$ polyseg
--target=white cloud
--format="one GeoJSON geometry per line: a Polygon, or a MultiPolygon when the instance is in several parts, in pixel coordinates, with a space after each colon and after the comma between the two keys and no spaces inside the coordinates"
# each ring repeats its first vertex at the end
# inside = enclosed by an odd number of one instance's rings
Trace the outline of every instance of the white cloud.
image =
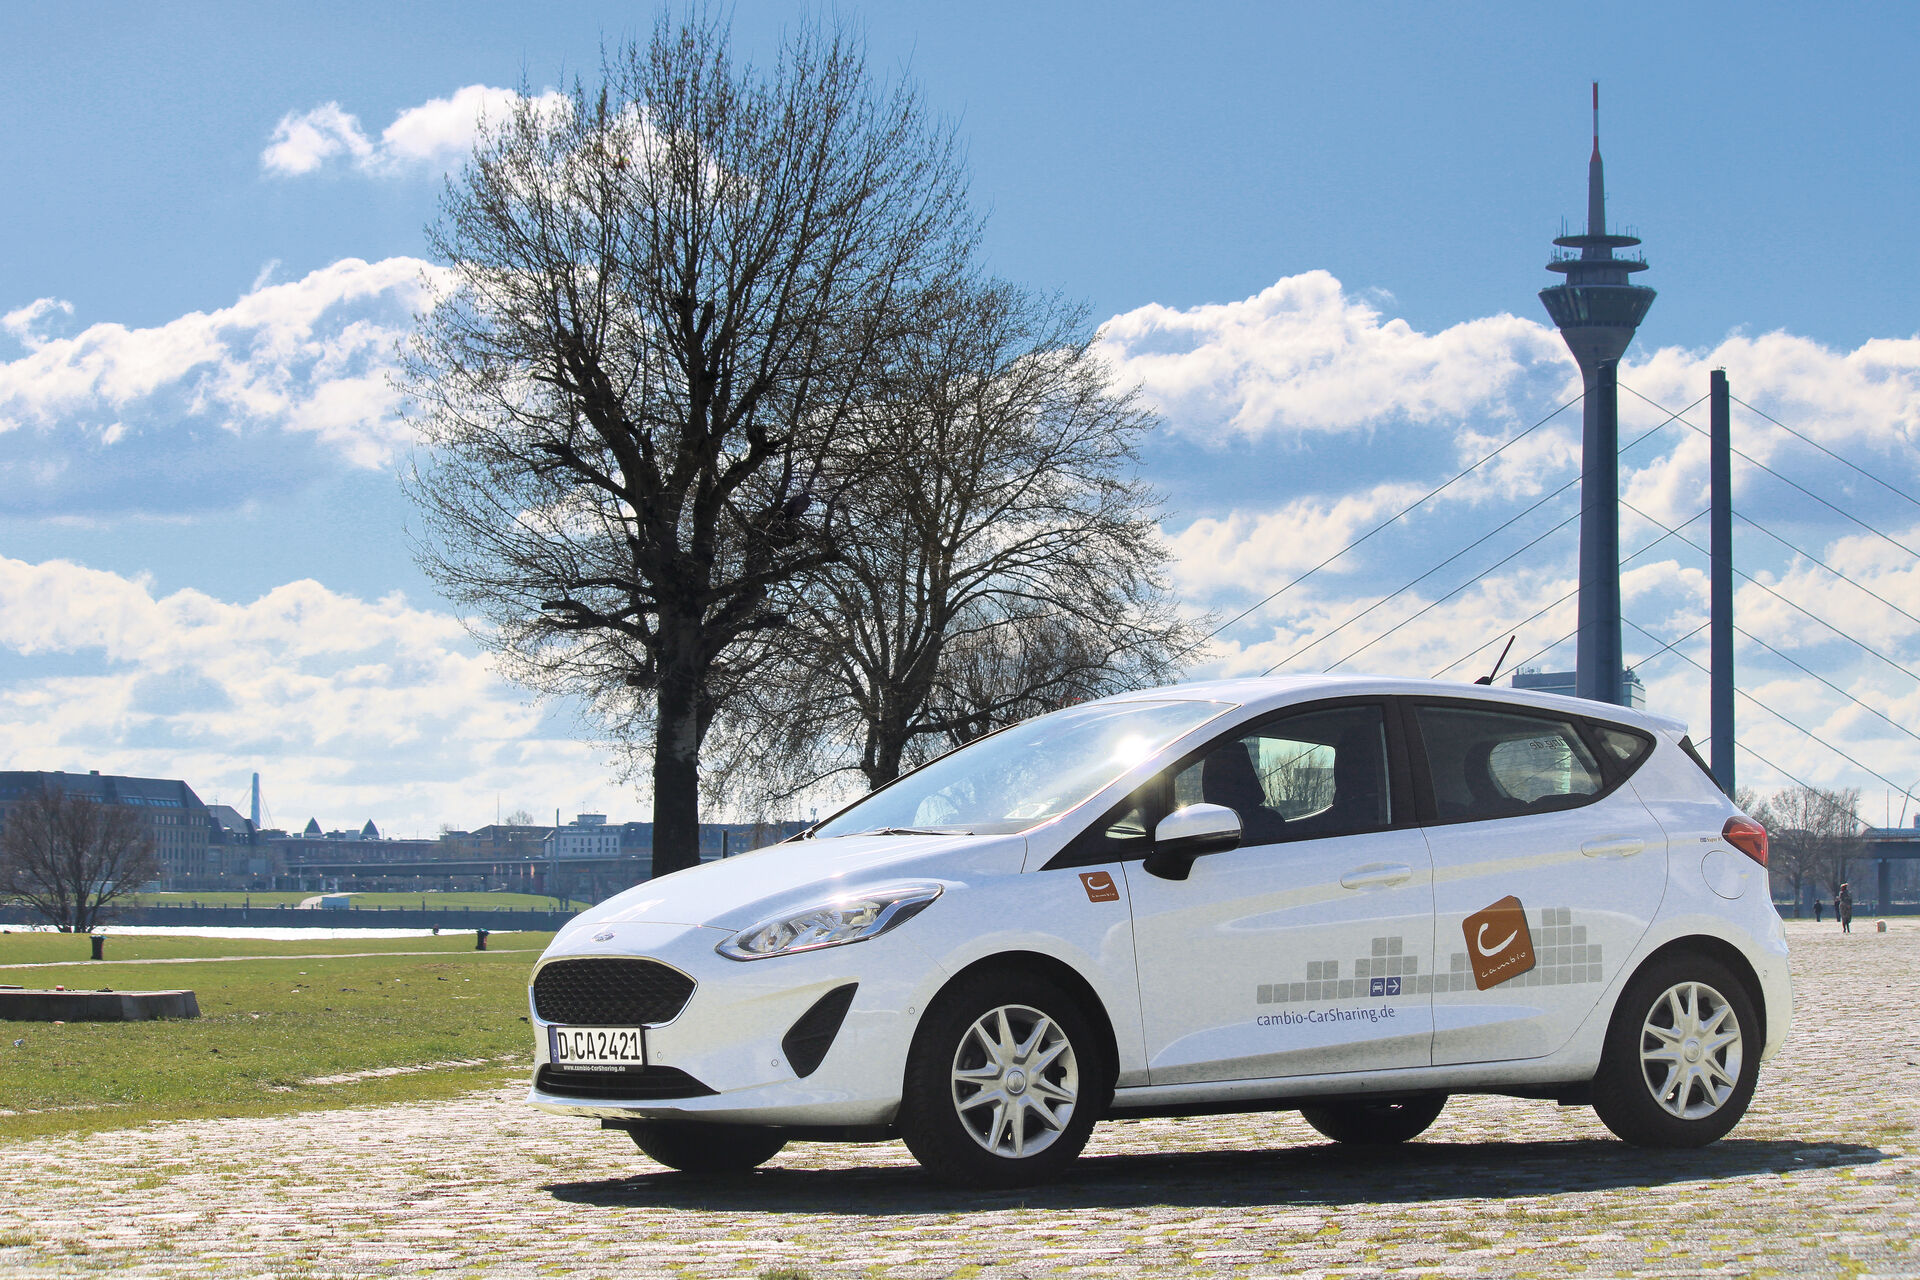
{"type": "MultiPolygon", "coordinates": [[[[99,322],[68,338],[34,340],[25,355],[0,368],[0,510],[69,513],[94,507],[137,510],[156,475],[171,476],[186,487],[162,494],[168,503],[193,500],[194,485],[261,469],[290,482],[314,466],[384,467],[407,440],[389,377],[414,313],[428,303],[423,286],[439,269],[419,259],[397,258],[371,263],[348,258],[288,283],[260,285],[227,308],[189,314],[148,329],[99,322]]],[[[26,331],[48,308],[37,302],[12,314],[26,331]]]]}
{"type": "MultiPolygon", "coordinates": [[[[338,102],[329,102],[305,112],[289,113],[281,119],[260,159],[264,170],[287,178],[312,173],[338,158],[364,173],[382,175],[449,171],[470,155],[484,123],[499,124],[522,99],[514,90],[475,84],[456,89],[451,95],[401,110],[376,141],[366,135],[357,117],[344,111],[338,102]]],[[[570,102],[565,95],[548,89],[533,100],[542,111],[566,111],[570,102]]]]}
{"type": "Polygon", "coordinates": [[[262,771],[282,825],[317,813],[329,827],[375,818],[383,830],[433,832],[442,820],[460,824],[490,821],[497,791],[515,808],[603,804],[631,812],[635,806],[612,786],[600,752],[550,723],[478,655],[455,618],[411,606],[397,594],[372,602],[337,593],[311,580],[287,583],[250,602],[229,602],[192,589],[156,596],[150,583],[57,560],[36,564],[0,557],[0,651],[20,655],[11,665],[31,670],[34,658],[57,657],[63,669],[96,663],[88,672],[0,682],[0,761],[9,769],[73,769],[185,778],[206,797],[224,786],[237,797],[253,769],[262,771]]]}
{"type": "Polygon", "coordinates": [[[74,314],[73,303],[46,296],[0,316],[0,328],[12,337],[22,346],[30,350],[38,349],[49,340],[42,327],[44,321],[56,315],[70,317],[74,314]]]}
{"type": "Polygon", "coordinates": [[[1113,318],[1103,329],[1103,349],[1122,383],[1137,384],[1177,430],[1201,436],[1222,430],[1257,439],[1374,429],[1390,417],[1422,422],[1480,417],[1511,418],[1517,393],[1536,381],[1577,390],[1577,375],[1557,335],[1541,325],[1506,314],[1468,322],[1427,335],[1349,295],[1336,278],[1321,270],[1282,279],[1252,298],[1180,311],[1153,304],[1113,318]]]}
{"type": "Polygon", "coordinates": [[[268,171],[288,176],[310,173],[334,157],[345,154],[362,163],[372,157],[374,148],[361,129],[357,117],[343,110],[337,102],[328,102],[305,112],[287,114],[278,122],[269,145],[262,153],[261,163],[268,171]]]}

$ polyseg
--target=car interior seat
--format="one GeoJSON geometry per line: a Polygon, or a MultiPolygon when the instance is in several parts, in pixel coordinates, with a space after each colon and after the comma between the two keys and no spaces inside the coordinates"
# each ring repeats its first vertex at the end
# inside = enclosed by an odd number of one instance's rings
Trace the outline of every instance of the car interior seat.
{"type": "Polygon", "coordinates": [[[1501,744],[1497,741],[1480,741],[1468,748],[1463,760],[1463,779],[1471,798],[1469,805],[1456,806],[1461,810],[1452,816],[1482,818],[1507,816],[1523,812],[1529,807],[1525,802],[1506,793],[1494,780],[1491,767],[1491,754],[1501,744]]]}
{"type": "Polygon", "coordinates": [[[1240,741],[1231,741],[1216,748],[1207,755],[1202,766],[1202,797],[1205,802],[1231,808],[1240,816],[1244,844],[1251,845],[1271,842],[1280,838],[1285,822],[1280,815],[1265,805],[1265,795],[1246,744],[1240,741]]]}
{"type": "Polygon", "coordinates": [[[1297,834],[1341,834],[1377,829],[1387,824],[1384,784],[1385,764],[1378,727],[1368,726],[1347,730],[1334,746],[1333,800],[1326,810],[1291,824],[1297,834]]]}

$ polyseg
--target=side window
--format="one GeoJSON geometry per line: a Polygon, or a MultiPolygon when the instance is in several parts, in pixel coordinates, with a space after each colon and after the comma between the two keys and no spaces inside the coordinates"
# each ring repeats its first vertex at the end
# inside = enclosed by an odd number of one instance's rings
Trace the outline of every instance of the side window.
{"type": "Polygon", "coordinates": [[[1604,786],[1601,769],[1572,722],[1551,717],[1444,706],[1420,706],[1416,712],[1433,782],[1437,815],[1441,821],[1480,820],[1571,807],[1600,792],[1604,786]]]}
{"type": "Polygon", "coordinates": [[[1244,845],[1256,845],[1382,829],[1389,825],[1391,813],[1383,710],[1377,706],[1352,706],[1309,712],[1285,718],[1219,744],[1173,778],[1172,808],[1205,801],[1230,807],[1240,815],[1244,845]]]}

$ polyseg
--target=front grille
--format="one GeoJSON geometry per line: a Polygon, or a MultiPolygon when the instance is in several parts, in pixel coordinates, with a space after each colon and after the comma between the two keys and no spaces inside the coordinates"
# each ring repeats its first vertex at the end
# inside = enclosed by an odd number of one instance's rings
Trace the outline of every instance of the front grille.
{"type": "Polygon", "coordinates": [[[656,1066],[607,1072],[541,1066],[536,1073],[535,1089],[549,1095],[588,1099],[659,1100],[713,1095],[716,1091],[677,1068],[656,1066]]]}
{"type": "Polygon", "coordinates": [[[543,967],[535,977],[532,990],[535,1011],[543,1021],[568,1025],[615,1026],[659,1025],[672,1021],[686,1005],[696,986],[690,977],[652,960],[608,957],[557,960],[543,967]]]}

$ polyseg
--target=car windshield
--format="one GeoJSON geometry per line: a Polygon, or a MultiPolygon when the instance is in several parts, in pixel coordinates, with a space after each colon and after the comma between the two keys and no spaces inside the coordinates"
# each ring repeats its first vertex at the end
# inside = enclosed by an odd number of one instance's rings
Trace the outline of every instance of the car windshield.
{"type": "Polygon", "coordinates": [[[1183,735],[1230,709],[1230,704],[1205,701],[1156,701],[1095,704],[1070,708],[1033,719],[954,751],[854,805],[814,830],[815,838],[880,833],[1012,833],[1027,830],[1075,807],[1183,735]]]}

